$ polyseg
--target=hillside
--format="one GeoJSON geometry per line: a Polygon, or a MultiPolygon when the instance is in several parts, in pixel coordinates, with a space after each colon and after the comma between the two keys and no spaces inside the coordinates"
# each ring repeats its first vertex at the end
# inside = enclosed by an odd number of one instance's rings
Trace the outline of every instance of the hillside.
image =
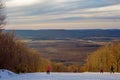
{"type": "Polygon", "coordinates": [[[114,67],[114,71],[116,72],[120,72],[120,42],[114,42],[114,43],[106,45],[95,51],[89,55],[88,60],[86,66],[86,67],[88,70],[89,71],[99,71],[102,67],[103,70],[107,72],[110,71],[110,67],[113,66],[114,67]]]}
{"type": "Polygon", "coordinates": [[[32,48],[33,48],[37,49],[40,53],[41,56],[55,62],[61,62],[67,64],[77,64],[75,63],[83,65],[86,61],[87,55],[92,52],[96,50],[101,46],[103,45],[101,44],[100,44],[89,42],[86,40],[87,41],[83,40],[37,40],[35,41],[30,41],[26,42],[28,45],[29,46],[32,48]]]}
{"type": "Polygon", "coordinates": [[[112,42],[115,41],[120,40],[120,32],[119,28],[118,30],[113,29],[109,30],[92,29],[90,30],[17,30],[13,31],[16,36],[16,37],[24,39],[22,40],[27,43],[29,47],[36,49],[39,51],[41,56],[55,62],[61,62],[67,65],[72,64],[77,64],[75,63],[82,65],[86,62],[86,59],[89,54],[96,50],[100,47],[106,44],[108,44],[108,42],[112,42]]]}
{"type": "Polygon", "coordinates": [[[104,30],[95,29],[91,30],[17,30],[13,31],[17,37],[22,38],[24,42],[26,42],[27,43],[29,47],[36,49],[39,51],[41,56],[52,61],[57,62],[61,62],[65,64],[78,64],[83,65],[86,61],[86,59],[89,53],[91,53],[96,50],[100,47],[108,43],[109,42],[115,41],[120,39],[120,30],[104,30]]]}

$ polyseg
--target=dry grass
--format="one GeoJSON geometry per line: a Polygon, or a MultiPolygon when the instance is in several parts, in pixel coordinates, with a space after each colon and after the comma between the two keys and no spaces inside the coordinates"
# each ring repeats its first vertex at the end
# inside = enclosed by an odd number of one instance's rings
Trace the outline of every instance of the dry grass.
{"type": "Polygon", "coordinates": [[[28,45],[33,48],[37,49],[41,54],[42,57],[46,58],[55,62],[62,62],[66,64],[70,63],[71,64],[78,63],[82,65],[84,64],[89,53],[90,53],[96,50],[101,46],[100,44],[98,45],[97,43],[89,42],[86,40],[87,41],[83,40],[46,40],[48,41],[41,40],[43,41],[38,41],[28,42],[28,45]]]}

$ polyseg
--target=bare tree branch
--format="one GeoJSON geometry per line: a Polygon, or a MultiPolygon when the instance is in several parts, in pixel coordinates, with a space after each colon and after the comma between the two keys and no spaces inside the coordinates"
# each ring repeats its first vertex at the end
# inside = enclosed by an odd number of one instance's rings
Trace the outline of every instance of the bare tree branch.
{"type": "Polygon", "coordinates": [[[6,24],[5,20],[6,16],[4,10],[5,6],[2,0],[0,0],[0,29],[2,29],[5,25],[6,24]]]}

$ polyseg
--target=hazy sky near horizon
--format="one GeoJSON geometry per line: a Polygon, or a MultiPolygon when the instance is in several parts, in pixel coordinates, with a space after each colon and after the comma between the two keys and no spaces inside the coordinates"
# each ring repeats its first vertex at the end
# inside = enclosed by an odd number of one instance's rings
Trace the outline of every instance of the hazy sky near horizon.
{"type": "Polygon", "coordinates": [[[7,21],[8,23],[5,28],[8,29],[120,29],[120,0],[7,0],[5,4],[6,4],[7,21]]]}

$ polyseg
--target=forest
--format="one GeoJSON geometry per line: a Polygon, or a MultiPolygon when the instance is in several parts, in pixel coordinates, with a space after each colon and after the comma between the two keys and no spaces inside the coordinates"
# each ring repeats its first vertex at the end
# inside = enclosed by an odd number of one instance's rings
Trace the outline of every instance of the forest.
{"type": "Polygon", "coordinates": [[[114,66],[114,68],[116,72],[120,72],[120,42],[118,41],[119,42],[115,42],[111,44],[106,45],[102,47],[88,56],[86,67],[88,71],[99,71],[102,67],[103,70],[107,72],[110,71],[110,66],[114,66]]]}

